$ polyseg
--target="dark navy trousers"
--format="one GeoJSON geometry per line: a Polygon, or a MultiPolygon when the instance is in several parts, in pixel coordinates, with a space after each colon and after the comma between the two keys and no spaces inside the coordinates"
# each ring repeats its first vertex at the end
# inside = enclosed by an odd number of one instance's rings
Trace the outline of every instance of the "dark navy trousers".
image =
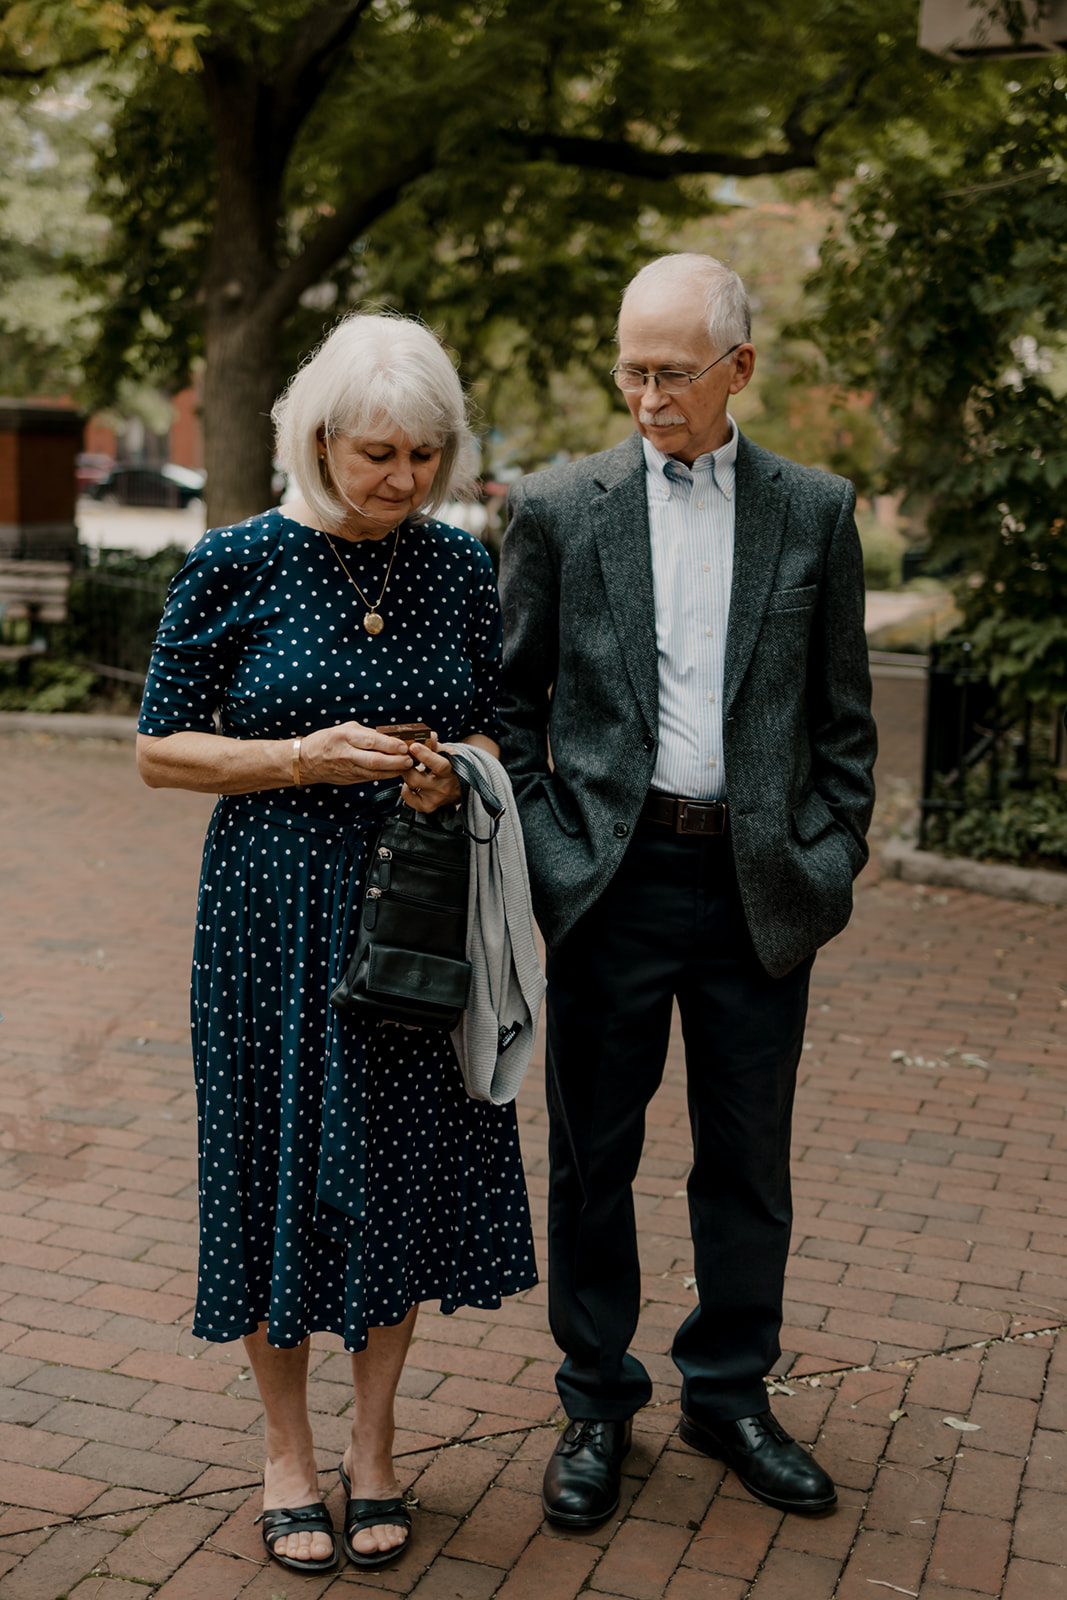
{"type": "Polygon", "coordinates": [[[678,836],[655,823],[640,823],[620,868],[603,895],[548,956],[547,1085],[550,1116],[549,1299],[552,1331],[565,1356],[556,1380],[568,1416],[621,1421],[649,1401],[653,1386],[630,1346],[639,1318],[641,1285],[632,1188],[644,1142],[646,1109],[661,1081],[676,998],[684,1034],[693,1159],[687,1190],[699,1299],[676,1334],[671,1354],[683,1377],[682,1409],[697,1420],[731,1420],[767,1409],[764,1379],[778,1357],[784,1275],[792,1218],[789,1172],[790,1122],[807,1006],[812,957],[779,980],[768,976],[755,955],[744,919],[728,837],[678,836]]]}

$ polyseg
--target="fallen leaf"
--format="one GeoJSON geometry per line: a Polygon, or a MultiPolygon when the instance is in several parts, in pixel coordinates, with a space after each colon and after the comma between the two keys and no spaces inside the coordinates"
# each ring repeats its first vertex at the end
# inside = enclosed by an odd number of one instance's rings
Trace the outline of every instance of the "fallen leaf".
{"type": "Polygon", "coordinates": [[[902,1408],[898,1408],[890,1411],[889,1416],[889,1420],[895,1423],[908,1415],[907,1410],[902,1408]]]}
{"type": "Polygon", "coordinates": [[[950,1417],[943,1418],[944,1424],[958,1431],[962,1432],[981,1431],[980,1426],[971,1422],[950,1417]]]}
{"type": "Polygon", "coordinates": [[[769,1381],[766,1386],[769,1394],[780,1394],[788,1396],[794,1396],[796,1392],[794,1389],[783,1383],[775,1381],[769,1381]]]}

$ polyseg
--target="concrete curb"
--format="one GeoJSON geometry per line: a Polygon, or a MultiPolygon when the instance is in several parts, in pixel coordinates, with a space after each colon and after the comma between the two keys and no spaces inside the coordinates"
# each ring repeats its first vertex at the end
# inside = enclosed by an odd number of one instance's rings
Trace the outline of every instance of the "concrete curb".
{"type": "Polygon", "coordinates": [[[137,718],[104,714],[0,712],[0,732],[44,733],[67,738],[91,738],[133,743],[136,735],[137,718]]]}
{"type": "Polygon", "coordinates": [[[1060,906],[1067,906],[1067,873],[1019,868],[1001,864],[989,864],[966,858],[949,857],[917,849],[906,839],[897,837],[889,840],[880,853],[884,875],[908,882],[944,887],[953,887],[1005,899],[1060,906]]]}

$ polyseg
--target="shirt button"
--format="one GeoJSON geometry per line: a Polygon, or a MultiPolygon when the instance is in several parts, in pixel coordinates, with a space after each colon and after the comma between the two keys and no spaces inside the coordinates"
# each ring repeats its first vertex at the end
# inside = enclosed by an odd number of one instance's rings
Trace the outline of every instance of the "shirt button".
{"type": "Polygon", "coordinates": [[[655,741],[652,735],[646,735],[643,741],[643,746],[646,752],[650,752],[654,749],[655,741]]]}
{"type": "Polygon", "coordinates": [[[717,764],[716,758],[711,758],[708,763],[710,768],[715,768],[717,764]]]}
{"type": "Polygon", "coordinates": [[[616,837],[622,839],[628,836],[630,830],[628,825],[618,821],[614,826],[614,833],[616,837]]]}
{"type": "Polygon", "coordinates": [[[715,703],[715,695],[712,693],[708,693],[707,698],[709,703],[715,703]]]}
{"type": "Polygon", "coordinates": [[[702,511],[705,507],[705,501],[701,500],[697,502],[697,509],[702,511]]]}
{"type": "Polygon", "coordinates": [[[705,635],[710,638],[713,634],[713,628],[709,627],[705,629],[705,635]]]}
{"type": "Polygon", "coordinates": [[[705,562],[703,565],[703,572],[710,572],[710,564],[705,562]]]}

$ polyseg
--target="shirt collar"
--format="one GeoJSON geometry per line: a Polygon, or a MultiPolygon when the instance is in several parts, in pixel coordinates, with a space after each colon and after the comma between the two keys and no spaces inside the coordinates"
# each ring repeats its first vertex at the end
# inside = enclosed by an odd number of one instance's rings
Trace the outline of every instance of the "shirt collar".
{"type": "Polygon", "coordinates": [[[672,477],[678,485],[699,472],[710,470],[715,484],[728,499],[733,497],[739,431],[733,417],[727,415],[730,432],[727,442],[716,451],[706,453],[696,458],[691,469],[658,450],[645,436],[641,435],[649,489],[659,499],[668,500],[672,491],[672,477]]]}

